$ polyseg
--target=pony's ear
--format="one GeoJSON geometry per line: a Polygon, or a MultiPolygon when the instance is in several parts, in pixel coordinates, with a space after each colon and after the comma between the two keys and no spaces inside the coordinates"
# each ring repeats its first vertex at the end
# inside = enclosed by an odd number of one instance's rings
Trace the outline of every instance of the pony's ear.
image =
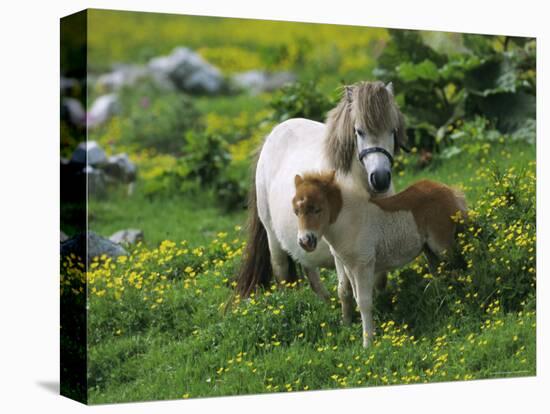
{"type": "Polygon", "coordinates": [[[386,90],[390,93],[391,96],[394,96],[394,89],[393,84],[394,83],[390,82],[385,85],[386,90]]]}
{"type": "Polygon", "coordinates": [[[345,96],[347,101],[350,103],[352,102],[353,90],[353,86],[347,85],[344,88],[345,96]]]}
{"type": "Polygon", "coordinates": [[[296,176],[295,174],[294,184],[295,182],[295,187],[297,187],[302,184],[304,180],[303,179],[298,173],[296,176]]]}
{"type": "Polygon", "coordinates": [[[398,118],[398,126],[395,132],[394,153],[398,153],[401,148],[406,152],[410,152],[410,148],[408,146],[408,138],[406,134],[406,129],[405,120],[403,114],[399,111],[398,118]]]}
{"type": "Polygon", "coordinates": [[[336,169],[335,171],[334,169],[330,171],[328,175],[329,181],[329,183],[333,183],[335,180],[336,169]]]}

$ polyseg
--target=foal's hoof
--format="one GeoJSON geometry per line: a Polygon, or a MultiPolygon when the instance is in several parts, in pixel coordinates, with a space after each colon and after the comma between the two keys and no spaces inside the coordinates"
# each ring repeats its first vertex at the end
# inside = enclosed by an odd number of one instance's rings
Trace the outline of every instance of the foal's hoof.
{"type": "Polygon", "coordinates": [[[368,348],[372,343],[374,340],[374,335],[372,334],[364,333],[363,336],[363,346],[364,348],[368,348]]]}
{"type": "Polygon", "coordinates": [[[385,274],[380,275],[376,282],[375,287],[378,292],[381,292],[385,290],[387,286],[387,273],[383,273],[385,274]]]}

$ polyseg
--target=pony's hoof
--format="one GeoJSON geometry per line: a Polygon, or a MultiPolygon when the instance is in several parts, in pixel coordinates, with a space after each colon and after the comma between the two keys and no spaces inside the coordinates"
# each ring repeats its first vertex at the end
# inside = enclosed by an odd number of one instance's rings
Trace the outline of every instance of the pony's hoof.
{"type": "Polygon", "coordinates": [[[342,324],[345,326],[350,326],[352,323],[353,318],[352,315],[344,315],[342,319],[342,324]]]}
{"type": "Polygon", "coordinates": [[[331,296],[329,292],[325,289],[324,289],[316,294],[322,300],[327,303],[330,303],[331,301],[331,296]]]}

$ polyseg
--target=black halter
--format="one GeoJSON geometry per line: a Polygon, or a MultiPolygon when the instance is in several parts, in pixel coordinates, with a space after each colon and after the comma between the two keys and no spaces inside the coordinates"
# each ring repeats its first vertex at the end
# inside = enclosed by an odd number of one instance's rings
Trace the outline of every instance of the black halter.
{"type": "Polygon", "coordinates": [[[366,155],[367,155],[371,153],[376,153],[378,152],[383,154],[388,158],[390,162],[390,166],[393,166],[394,160],[392,155],[385,149],[381,147],[372,147],[364,149],[358,154],[358,158],[361,163],[363,159],[366,155]]]}

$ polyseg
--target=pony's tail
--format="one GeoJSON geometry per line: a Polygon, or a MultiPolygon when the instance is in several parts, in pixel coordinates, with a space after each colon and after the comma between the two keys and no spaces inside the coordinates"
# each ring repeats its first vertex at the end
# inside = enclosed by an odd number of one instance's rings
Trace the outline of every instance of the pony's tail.
{"type": "Polygon", "coordinates": [[[248,221],[247,225],[248,231],[248,235],[247,242],[237,280],[236,293],[243,297],[248,297],[259,285],[266,286],[269,284],[272,273],[272,269],[267,234],[266,230],[258,215],[256,188],[253,178],[249,194],[248,205],[248,221]]]}
{"type": "MultiPolygon", "coordinates": [[[[267,234],[266,230],[258,215],[257,202],[257,192],[253,173],[253,178],[249,193],[248,204],[247,242],[237,278],[237,284],[234,292],[241,297],[247,297],[260,286],[265,287],[269,286],[273,274],[272,269],[270,252],[267,234]]],[[[288,271],[286,277],[286,282],[295,282],[300,278],[298,266],[290,256],[288,256],[288,271]]]]}

